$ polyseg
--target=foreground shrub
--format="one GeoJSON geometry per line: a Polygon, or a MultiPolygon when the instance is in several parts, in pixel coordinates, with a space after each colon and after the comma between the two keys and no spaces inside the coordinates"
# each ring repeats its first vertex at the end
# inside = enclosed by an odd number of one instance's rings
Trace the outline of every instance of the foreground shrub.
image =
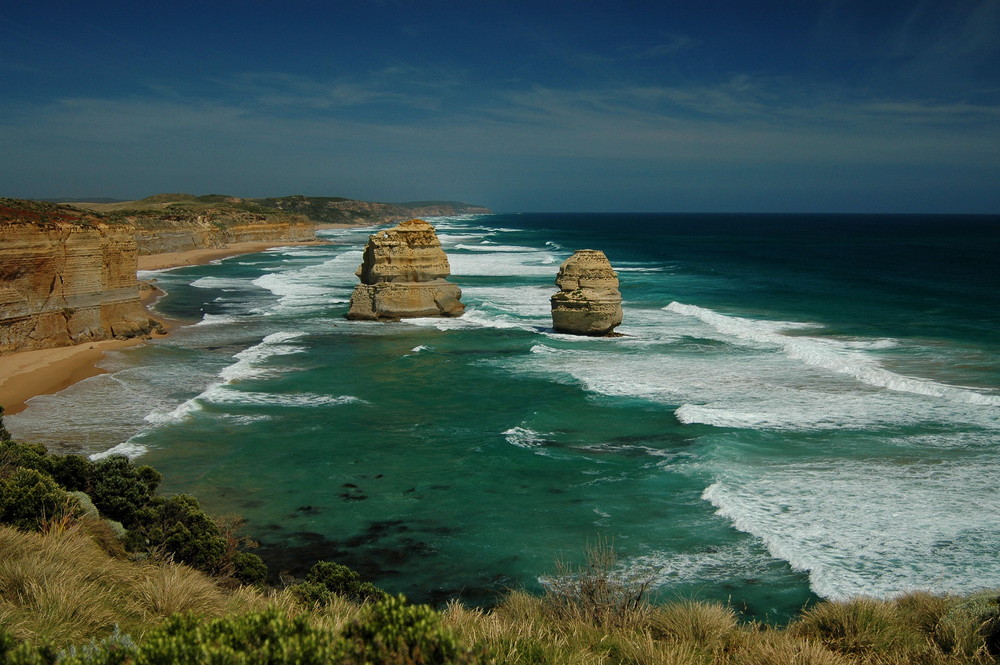
{"type": "Polygon", "coordinates": [[[921,633],[917,627],[904,621],[899,610],[893,602],[864,598],[842,602],[823,602],[808,610],[787,629],[793,636],[820,642],[832,650],[849,655],[868,657],[879,654],[925,654],[932,649],[927,635],[921,633]]]}
{"type": "Polygon", "coordinates": [[[706,652],[714,652],[722,649],[730,635],[739,629],[737,617],[731,608],[720,604],[695,601],[682,601],[654,608],[649,620],[652,636],[691,644],[706,652]]]}
{"type": "Polygon", "coordinates": [[[72,517],[87,512],[79,508],[84,504],[111,521],[103,528],[94,526],[99,520],[86,520],[108,553],[121,552],[120,538],[132,552],[160,554],[214,575],[247,584],[263,583],[267,575],[266,566],[257,555],[237,549],[248,542],[233,535],[238,523],[233,522],[231,529],[224,529],[201,509],[196,499],[185,495],[162,497],[155,495],[162,475],[150,466],[136,466],[126,456],[114,455],[96,462],[77,455],[50,455],[42,445],[0,441],[0,522],[25,530],[68,527],[72,517]],[[121,533],[116,535],[107,528],[118,528],[121,533]]]}
{"type": "Polygon", "coordinates": [[[150,466],[135,466],[126,456],[112,455],[93,464],[88,477],[78,463],[74,471],[90,483],[84,487],[70,487],[89,492],[94,503],[103,515],[120,522],[127,528],[134,528],[138,524],[140,511],[152,501],[162,476],[150,466]]]}
{"type": "Polygon", "coordinates": [[[36,470],[28,468],[16,468],[7,478],[0,478],[0,522],[25,530],[37,530],[49,520],[58,519],[72,510],[76,503],[48,476],[36,470]]]}
{"type": "MultiPolygon", "coordinates": [[[[209,620],[190,614],[174,615],[159,627],[147,632],[138,643],[120,635],[61,652],[58,661],[61,665],[259,665],[363,665],[371,662],[404,665],[457,665],[485,663],[486,659],[465,648],[441,623],[440,615],[425,605],[408,605],[402,596],[385,599],[370,607],[369,612],[346,626],[342,632],[314,624],[307,614],[292,616],[274,606],[263,611],[209,620]]],[[[17,643],[9,637],[0,634],[0,661],[14,665],[47,665],[56,661],[52,650],[37,650],[17,643]]]]}
{"type": "Polygon", "coordinates": [[[574,568],[561,562],[557,564],[556,574],[545,582],[545,602],[551,613],[556,617],[563,619],[575,618],[601,625],[620,625],[640,620],[649,608],[646,598],[653,575],[620,570],[614,547],[603,540],[586,549],[586,562],[582,567],[574,568]]]}
{"type": "Polygon", "coordinates": [[[946,652],[969,655],[985,652],[992,656],[1000,656],[1000,589],[976,593],[956,601],[941,618],[935,634],[935,639],[946,652]]]}
{"type": "Polygon", "coordinates": [[[307,605],[319,604],[324,605],[329,603],[333,594],[358,602],[376,601],[388,598],[388,594],[369,582],[363,581],[357,572],[343,565],[327,561],[321,561],[314,564],[307,574],[306,581],[292,586],[290,590],[300,601],[307,605]]]}
{"type": "Polygon", "coordinates": [[[440,614],[426,605],[410,605],[402,595],[386,598],[372,605],[368,613],[360,619],[350,623],[344,630],[343,652],[349,663],[401,663],[417,665],[442,665],[487,662],[486,654],[473,652],[462,645],[450,630],[443,626],[440,614]]]}

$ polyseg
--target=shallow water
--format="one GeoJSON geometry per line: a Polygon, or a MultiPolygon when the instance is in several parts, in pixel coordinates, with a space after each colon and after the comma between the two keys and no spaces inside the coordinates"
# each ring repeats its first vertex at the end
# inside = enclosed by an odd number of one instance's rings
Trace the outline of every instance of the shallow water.
{"type": "Polygon", "coordinates": [[[1000,584],[994,556],[999,546],[1000,300],[1000,218],[935,216],[579,215],[487,215],[434,219],[468,309],[464,317],[376,324],[343,319],[368,229],[322,231],[337,245],[280,249],[152,274],[169,294],[157,306],[162,313],[194,322],[161,341],[113,354],[105,363],[111,372],[54,395],[34,398],[25,412],[6,419],[14,434],[71,450],[127,452],[165,472],[164,489],[194,493],[212,513],[240,513],[270,563],[297,574],[319,557],[354,566],[387,590],[434,602],[455,596],[485,604],[510,587],[536,588],[558,559],[579,561],[588,542],[611,538],[626,567],[649,573],[662,596],[729,600],[753,618],[782,619],[817,596],[890,595],[919,588],[961,592],[1000,584]],[[621,275],[625,337],[589,340],[551,332],[548,301],[560,261],[582,247],[603,249],[621,275]]]}

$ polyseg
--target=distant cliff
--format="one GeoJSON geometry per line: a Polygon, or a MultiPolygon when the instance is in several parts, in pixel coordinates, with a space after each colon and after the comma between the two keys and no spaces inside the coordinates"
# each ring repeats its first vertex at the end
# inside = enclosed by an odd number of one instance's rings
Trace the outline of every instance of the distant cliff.
{"type": "Polygon", "coordinates": [[[417,217],[425,217],[492,213],[488,208],[456,201],[424,201],[401,203],[386,203],[362,201],[338,197],[309,197],[301,195],[255,199],[248,199],[219,194],[199,196],[180,193],[156,194],[141,200],[105,203],[81,202],[73,204],[78,207],[108,214],[114,219],[134,225],[137,229],[139,253],[143,255],[208,247],[220,247],[232,242],[255,240],[302,240],[312,237],[314,226],[327,224],[368,225],[389,225],[417,217]]]}
{"type": "Polygon", "coordinates": [[[0,353],[67,345],[84,342],[149,334],[153,325],[144,306],[140,303],[135,271],[137,250],[134,228],[79,209],[40,202],[0,199],[0,353]]]}
{"type": "Polygon", "coordinates": [[[296,195],[284,197],[248,200],[262,207],[303,214],[316,223],[330,223],[367,225],[390,224],[414,218],[471,214],[491,214],[488,208],[460,202],[446,201],[430,201],[399,203],[385,203],[361,201],[336,197],[309,197],[296,195]]]}
{"type": "Polygon", "coordinates": [[[254,241],[299,241],[315,239],[315,225],[302,215],[254,212],[227,205],[196,207],[173,205],[161,210],[134,210],[111,213],[110,218],[133,227],[135,231],[138,253],[144,255],[183,251],[202,248],[223,247],[231,243],[254,241]]]}

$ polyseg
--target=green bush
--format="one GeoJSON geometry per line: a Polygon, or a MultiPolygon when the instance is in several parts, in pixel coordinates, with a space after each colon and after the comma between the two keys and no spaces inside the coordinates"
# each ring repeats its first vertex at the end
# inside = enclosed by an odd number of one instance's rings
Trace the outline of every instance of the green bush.
{"type": "Polygon", "coordinates": [[[91,482],[89,492],[94,503],[103,515],[120,522],[127,528],[131,529],[136,526],[138,513],[152,501],[162,476],[149,466],[136,467],[126,456],[113,455],[94,463],[91,472],[91,482]]]}
{"type": "Polygon", "coordinates": [[[100,648],[84,653],[69,654],[59,662],[64,665],[192,665],[198,664],[229,665],[323,665],[336,662],[338,640],[333,632],[312,628],[304,616],[290,617],[274,609],[266,611],[208,621],[193,615],[174,615],[158,628],[148,632],[138,645],[119,647],[115,649],[100,648]]]}
{"type": "Polygon", "coordinates": [[[6,428],[3,421],[4,408],[0,405],[0,442],[5,442],[10,441],[12,437],[9,432],[6,428]]]}
{"type": "Polygon", "coordinates": [[[263,584],[265,581],[269,572],[267,566],[259,556],[250,552],[238,551],[232,555],[233,578],[244,584],[263,584]]]}
{"type": "Polygon", "coordinates": [[[78,455],[66,455],[64,456],[53,456],[53,460],[51,474],[56,481],[67,490],[90,493],[93,474],[94,463],[84,456],[78,455]]]}
{"type": "Polygon", "coordinates": [[[44,446],[40,444],[25,444],[8,440],[0,442],[0,476],[10,472],[17,468],[33,469],[46,474],[51,474],[53,463],[44,446]]]}
{"type": "Polygon", "coordinates": [[[369,582],[363,581],[358,573],[346,566],[328,561],[320,561],[313,565],[306,577],[306,581],[289,587],[299,601],[307,605],[319,604],[326,605],[334,594],[357,602],[376,601],[383,600],[389,597],[387,593],[369,582]]]}
{"type": "Polygon", "coordinates": [[[200,509],[197,499],[189,495],[180,494],[168,497],[157,497],[144,507],[135,512],[127,541],[129,549],[144,551],[149,550],[159,550],[172,554],[175,560],[212,574],[217,574],[221,571],[228,549],[227,541],[214,521],[200,509]]]}
{"type": "Polygon", "coordinates": [[[937,628],[935,639],[946,652],[961,653],[974,653],[983,649],[992,656],[1000,655],[1000,590],[990,590],[973,594],[956,603],[942,618],[937,628]]]}
{"type": "Polygon", "coordinates": [[[347,625],[343,632],[346,663],[401,663],[419,665],[436,665],[487,662],[486,654],[473,652],[462,645],[450,630],[442,625],[441,615],[426,605],[410,605],[402,595],[389,596],[372,605],[365,616],[347,625]]]}
{"type": "Polygon", "coordinates": [[[57,661],[57,655],[55,650],[49,647],[35,647],[29,644],[20,642],[7,632],[0,629],[0,663],[7,665],[51,665],[57,661]]]}
{"type": "Polygon", "coordinates": [[[60,517],[76,504],[51,478],[34,469],[26,468],[17,468],[8,477],[0,479],[0,522],[25,530],[37,530],[48,520],[60,517]]]}

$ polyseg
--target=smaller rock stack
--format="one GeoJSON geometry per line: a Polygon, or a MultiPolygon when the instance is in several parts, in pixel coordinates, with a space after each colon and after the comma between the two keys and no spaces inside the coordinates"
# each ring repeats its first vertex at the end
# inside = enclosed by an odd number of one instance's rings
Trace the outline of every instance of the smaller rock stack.
{"type": "Polygon", "coordinates": [[[622,322],[623,317],[618,277],[604,253],[598,250],[585,249],[577,251],[561,265],[556,281],[561,290],[551,297],[553,328],[558,332],[591,336],[607,336],[613,334],[613,329],[622,322]]]}
{"type": "Polygon", "coordinates": [[[417,317],[461,317],[465,307],[460,301],[461,292],[458,286],[444,280],[450,273],[450,266],[432,225],[423,220],[413,219],[370,236],[364,252],[363,262],[355,273],[361,282],[354,289],[347,318],[357,320],[394,320],[417,317]]]}

